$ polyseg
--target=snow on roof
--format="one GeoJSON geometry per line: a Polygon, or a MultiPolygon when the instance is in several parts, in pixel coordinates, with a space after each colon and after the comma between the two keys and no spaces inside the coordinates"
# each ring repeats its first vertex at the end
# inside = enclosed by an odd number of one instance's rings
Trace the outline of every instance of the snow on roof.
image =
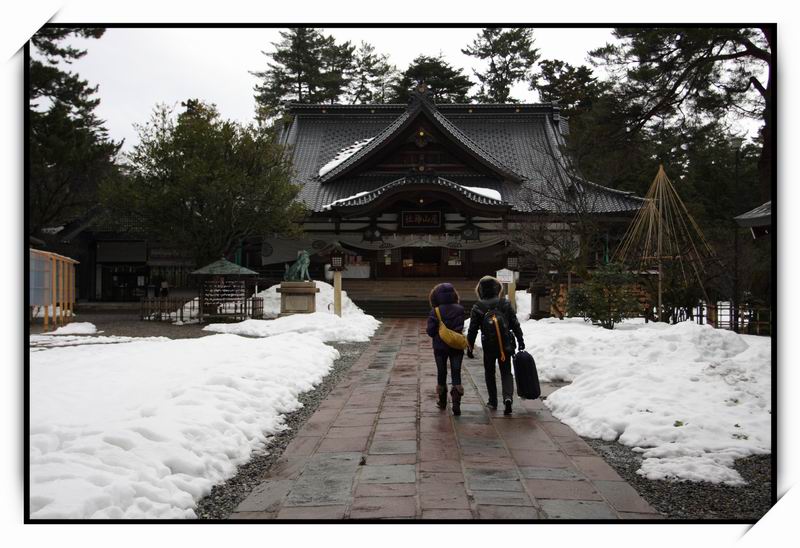
{"type": "Polygon", "coordinates": [[[322,205],[322,210],[327,210],[339,203],[347,201],[370,193],[370,191],[362,191],[350,196],[336,200],[328,204],[322,205]]]}
{"type": "Polygon", "coordinates": [[[492,189],[480,187],[473,187],[461,185],[464,188],[472,192],[494,200],[502,201],[502,197],[499,191],[492,189]]]}
{"type": "Polygon", "coordinates": [[[333,159],[320,168],[318,174],[321,177],[342,163],[360,150],[375,138],[373,137],[368,138],[357,141],[350,145],[340,150],[333,159]]]}

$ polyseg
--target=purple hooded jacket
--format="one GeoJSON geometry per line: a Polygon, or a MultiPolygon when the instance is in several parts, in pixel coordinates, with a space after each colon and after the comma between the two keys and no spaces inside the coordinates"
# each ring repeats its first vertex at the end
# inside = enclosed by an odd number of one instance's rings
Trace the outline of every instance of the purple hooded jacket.
{"type": "Polygon", "coordinates": [[[464,323],[464,308],[459,303],[459,296],[452,284],[448,283],[443,283],[435,286],[432,290],[429,297],[429,301],[432,308],[429,315],[427,323],[427,333],[432,339],[432,344],[434,352],[458,352],[458,350],[453,349],[441,340],[438,334],[439,322],[434,308],[438,306],[444,323],[447,327],[459,333],[463,333],[464,323]]]}

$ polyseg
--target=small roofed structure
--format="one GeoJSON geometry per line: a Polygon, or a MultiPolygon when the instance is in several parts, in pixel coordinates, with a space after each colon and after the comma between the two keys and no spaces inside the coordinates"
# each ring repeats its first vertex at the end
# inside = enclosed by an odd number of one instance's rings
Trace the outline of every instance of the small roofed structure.
{"type": "Polygon", "coordinates": [[[741,227],[746,228],[750,228],[754,239],[768,236],[771,232],[772,228],[772,222],[771,201],[769,201],[743,214],[734,217],[734,221],[741,227]]]}
{"type": "Polygon", "coordinates": [[[263,299],[256,297],[247,298],[248,290],[246,280],[259,274],[254,271],[231,262],[224,258],[218,260],[192,272],[192,275],[201,278],[201,282],[199,298],[199,318],[202,322],[205,318],[224,319],[238,321],[253,317],[259,318],[263,316],[263,299]]]}

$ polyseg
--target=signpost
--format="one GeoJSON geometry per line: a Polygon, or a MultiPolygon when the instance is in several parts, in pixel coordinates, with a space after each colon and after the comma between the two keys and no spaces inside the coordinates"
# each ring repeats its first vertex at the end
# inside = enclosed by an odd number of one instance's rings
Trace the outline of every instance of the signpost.
{"type": "Polygon", "coordinates": [[[515,272],[509,269],[502,269],[496,272],[496,278],[502,283],[508,285],[508,298],[515,312],[516,312],[516,302],[515,298],[516,280],[515,272]]]}

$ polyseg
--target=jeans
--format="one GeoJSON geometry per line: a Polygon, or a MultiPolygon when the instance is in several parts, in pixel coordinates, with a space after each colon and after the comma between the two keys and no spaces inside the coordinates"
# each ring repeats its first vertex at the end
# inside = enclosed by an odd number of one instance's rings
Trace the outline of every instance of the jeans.
{"type": "Polygon", "coordinates": [[[498,362],[500,371],[503,401],[509,400],[513,400],[513,377],[511,371],[511,356],[506,355],[506,361],[501,361],[499,356],[484,351],[483,357],[486,385],[489,396],[489,402],[495,406],[497,403],[497,390],[495,374],[495,362],[498,362]]]}
{"type": "Polygon", "coordinates": [[[449,351],[435,351],[434,356],[437,369],[437,383],[441,386],[446,386],[447,382],[447,362],[449,357],[451,372],[451,380],[453,385],[461,385],[461,369],[464,353],[460,350],[451,350],[449,351]]]}

